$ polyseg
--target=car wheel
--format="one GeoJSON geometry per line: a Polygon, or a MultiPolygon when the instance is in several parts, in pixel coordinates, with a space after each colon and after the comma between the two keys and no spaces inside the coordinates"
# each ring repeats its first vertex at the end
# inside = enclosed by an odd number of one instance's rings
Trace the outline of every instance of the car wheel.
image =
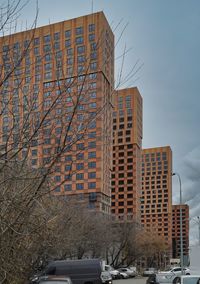
{"type": "Polygon", "coordinates": [[[173,284],[180,284],[181,282],[181,278],[180,277],[176,277],[175,279],[174,277],[173,284]]]}

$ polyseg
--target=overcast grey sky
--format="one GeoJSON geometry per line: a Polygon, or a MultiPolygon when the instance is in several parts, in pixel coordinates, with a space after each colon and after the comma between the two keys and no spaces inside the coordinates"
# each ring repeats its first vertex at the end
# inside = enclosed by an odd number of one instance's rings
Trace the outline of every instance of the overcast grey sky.
{"type": "MultiPolygon", "coordinates": [[[[117,41],[124,26],[128,24],[116,49],[116,57],[122,54],[125,44],[127,49],[131,49],[126,56],[124,72],[124,77],[138,60],[137,66],[143,65],[140,71],[127,83],[123,87],[137,86],[143,98],[144,108],[144,129],[143,148],[147,148],[167,145],[171,146],[173,153],[173,169],[181,175],[183,198],[191,207],[190,217],[200,215],[200,129],[199,125],[200,101],[200,6],[200,0],[101,0],[39,0],[39,7],[38,26],[60,21],[103,10],[110,24],[115,31],[117,41]]],[[[30,25],[35,15],[35,0],[31,0],[23,12],[20,21],[20,26],[30,25]]],[[[179,185],[176,175],[173,179],[173,197],[174,203],[179,202],[179,185]]],[[[191,242],[195,242],[198,237],[197,225],[191,222],[191,242]]],[[[116,75],[121,65],[121,60],[116,60],[116,75]]]]}

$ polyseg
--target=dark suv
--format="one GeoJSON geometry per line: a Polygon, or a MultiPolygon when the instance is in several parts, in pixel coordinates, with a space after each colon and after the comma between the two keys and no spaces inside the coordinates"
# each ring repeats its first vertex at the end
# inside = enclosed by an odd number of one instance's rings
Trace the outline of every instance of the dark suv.
{"type": "MultiPolygon", "coordinates": [[[[65,277],[65,276],[70,278],[73,284],[101,284],[105,281],[102,281],[102,274],[101,276],[102,270],[102,264],[101,260],[97,259],[82,259],[80,260],[65,260],[53,261],[49,263],[42,273],[41,277],[48,276],[55,277],[59,276],[61,277],[65,277]]],[[[32,281],[32,283],[42,283],[37,280],[36,281],[32,281]]],[[[44,278],[39,277],[39,281],[44,278]]]]}

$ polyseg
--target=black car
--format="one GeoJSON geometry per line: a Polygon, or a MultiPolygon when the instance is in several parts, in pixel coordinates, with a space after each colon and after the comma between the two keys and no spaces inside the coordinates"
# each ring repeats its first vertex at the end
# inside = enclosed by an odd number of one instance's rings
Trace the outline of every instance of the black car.
{"type": "MultiPolygon", "coordinates": [[[[84,259],[80,260],[62,260],[54,261],[50,262],[44,270],[40,275],[39,277],[34,277],[31,281],[32,284],[46,284],[49,282],[46,280],[52,281],[53,277],[56,278],[58,277],[59,279],[64,278],[70,279],[71,283],[67,283],[69,284],[73,283],[74,284],[84,284],[88,283],[93,284],[101,284],[103,283],[102,278],[102,265],[101,260],[97,259],[84,259]]],[[[51,282],[48,283],[51,284],[51,282]]],[[[53,281],[52,284],[54,284],[53,281]]]]}
{"type": "Polygon", "coordinates": [[[146,284],[156,284],[156,274],[153,274],[149,275],[149,276],[146,281],[146,284]]]}

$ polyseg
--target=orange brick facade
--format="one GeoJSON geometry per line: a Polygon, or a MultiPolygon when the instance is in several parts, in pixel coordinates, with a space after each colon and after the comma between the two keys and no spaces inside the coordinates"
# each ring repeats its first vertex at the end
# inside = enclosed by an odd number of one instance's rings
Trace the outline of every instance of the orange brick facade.
{"type": "Polygon", "coordinates": [[[133,220],[140,223],[140,203],[141,177],[141,153],[142,131],[142,98],[137,88],[118,90],[114,95],[113,129],[113,157],[112,180],[112,216],[118,220],[122,221],[129,220],[133,220]]]}
{"type": "MultiPolygon", "coordinates": [[[[45,168],[51,163],[64,144],[68,145],[56,161],[51,174],[50,185],[56,195],[74,196],[76,200],[86,202],[88,208],[112,215],[115,220],[122,221],[131,220],[140,223],[147,229],[152,228],[165,240],[170,252],[172,247],[171,239],[172,233],[172,186],[171,182],[172,164],[172,155],[170,147],[151,148],[142,150],[143,123],[142,118],[142,98],[137,88],[130,88],[114,91],[114,36],[103,13],[99,12],[89,15],[14,34],[0,38],[0,70],[3,83],[0,89],[2,96],[0,103],[2,111],[0,118],[0,135],[1,153],[10,148],[16,151],[21,148],[20,154],[22,159],[28,157],[30,165],[34,168],[40,167],[45,168]]],[[[173,238],[177,240],[178,228],[173,225],[173,238]]],[[[178,219],[178,211],[174,209],[174,220],[178,219]]],[[[189,246],[187,237],[185,243],[185,250],[189,246]]],[[[188,232],[186,224],[186,236],[188,232]]]]}
{"type": "Polygon", "coordinates": [[[112,130],[111,116],[112,112],[112,96],[114,85],[114,36],[103,13],[97,13],[15,34],[0,38],[1,54],[1,74],[5,81],[1,87],[2,98],[1,105],[3,112],[0,119],[0,135],[2,150],[6,147],[17,149],[22,147],[21,156],[24,157],[28,156],[32,167],[48,166],[61,148],[65,142],[68,146],[64,150],[62,155],[58,158],[53,169],[50,182],[55,194],[62,195],[73,195],[79,200],[85,199],[89,207],[109,214],[111,202],[110,197],[110,182],[112,130]]]}
{"type": "Polygon", "coordinates": [[[173,254],[173,258],[180,258],[180,206],[182,210],[182,227],[183,247],[183,255],[184,257],[189,255],[189,207],[187,204],[183,204],[181,205],[173,205],[172,208],[172,236],[173,254]]]}
{"type": "Polygon", "coordinates": [[[141,204],[141,222],[146,230],[152,230],[162,237],[164,241],[167,246],[167,253],[170,257],[172,246],[172,181],[172,153],[170,147],[162,147],[146,149],[142,149],[142,181],[141,204]]]}

